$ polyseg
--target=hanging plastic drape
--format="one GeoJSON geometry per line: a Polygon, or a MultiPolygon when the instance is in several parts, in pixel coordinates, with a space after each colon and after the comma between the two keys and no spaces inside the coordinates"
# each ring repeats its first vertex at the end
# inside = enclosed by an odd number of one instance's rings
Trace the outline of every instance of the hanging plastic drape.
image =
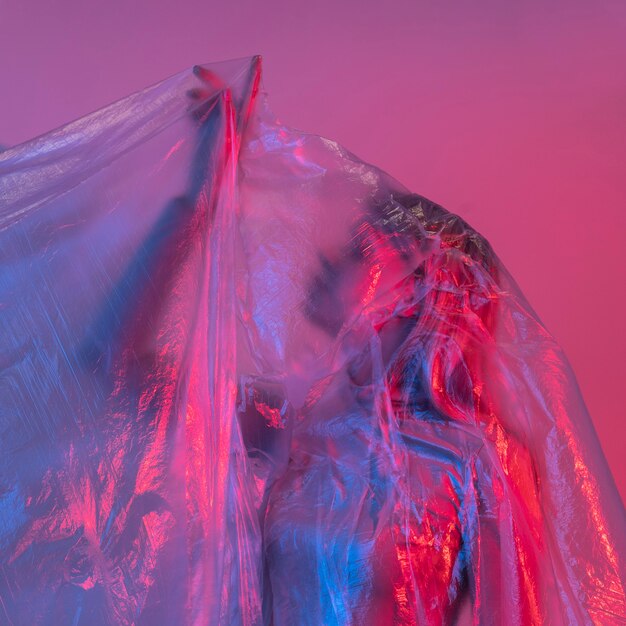
{"type": "Polygon", "coordinates": [[[413,192],[333,141],[281,125],[265,103],[259,56],[194,67],[0,155],[0,623],[13,626],[434,625],[456,624],[465,597],[476,625],[626,625],[624,509],[568,360],[483,236],[457,215],[413,192]]]}

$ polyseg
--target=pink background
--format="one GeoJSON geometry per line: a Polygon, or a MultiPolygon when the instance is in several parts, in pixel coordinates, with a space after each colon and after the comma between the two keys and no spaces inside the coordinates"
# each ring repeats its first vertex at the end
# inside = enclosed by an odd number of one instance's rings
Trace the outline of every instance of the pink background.
{"type": "Polygon", "coordinates": [[[626,251],[626,4],[623,0],[481,1],[477,2],[408,0],[366,1],[243,0],[167,2],[163,0],[0,0],[0,143],[15,145],[195,64],[261,53],[264,61],[264,85],[275,113],[287,124],[335,139],[359,156],[383,168],[411,188],[464,217],[489,239],[570,359],[622,496],[626,500],[626,451],[624,393],[626,386],[626,251]]]}

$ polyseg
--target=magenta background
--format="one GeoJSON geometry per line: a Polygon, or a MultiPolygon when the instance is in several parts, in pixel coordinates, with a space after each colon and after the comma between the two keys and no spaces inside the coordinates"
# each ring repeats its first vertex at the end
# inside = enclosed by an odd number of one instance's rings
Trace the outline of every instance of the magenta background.
{"type": "Polygon", "coordinates": [[[626,251],[626,4],[624,0],[516,2],[504,0],[470,2],[333,0],[200,1],[130,0],[0,0],[0,142],[10,146],[56,127],[194,64],[261,53],[264,61],[264,85],[275,113],[287,124],[335,139],[359,156],[383,168],[413,190],[461,215],[489,239],[533,306],[569,356],[621,494],[626,500],[626,449],[624,395],[626,384],[626,251]]]}

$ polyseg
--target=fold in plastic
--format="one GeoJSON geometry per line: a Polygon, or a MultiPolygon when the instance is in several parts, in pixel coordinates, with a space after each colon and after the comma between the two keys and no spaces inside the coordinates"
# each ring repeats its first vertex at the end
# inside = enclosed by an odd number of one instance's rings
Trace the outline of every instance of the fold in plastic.
{"type": "Polygon", "coordinates": [[[456,623],[460,602],[469,597],[474,625],[626,625],[624,509],[569,362],[484,237],[457,215],[417,194],[331,140],[284,126],[272,115],[262,89],[260,56],[200,66],[180,73],[58,129],[0,153],[0,623],[15,626],[183,625],[435,625],[456,623]]]}

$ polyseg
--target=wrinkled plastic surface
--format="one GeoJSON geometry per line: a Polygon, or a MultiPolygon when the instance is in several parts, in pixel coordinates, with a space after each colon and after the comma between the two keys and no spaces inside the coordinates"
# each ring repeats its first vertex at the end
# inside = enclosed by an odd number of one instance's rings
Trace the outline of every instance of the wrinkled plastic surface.
{"type": "Polygon", "coordinates": [[[332,141],[284,126],[270,113],[260,81],[260,56],[207,65],[180,73],[50,133],[0,153],[0,623],[16,625],[432,625],[457,623],[458,607],[468,597],[474,624],[626,624],[624,510],[569,362],[484,237],[460,217],[414,193],[332,141]]]}

